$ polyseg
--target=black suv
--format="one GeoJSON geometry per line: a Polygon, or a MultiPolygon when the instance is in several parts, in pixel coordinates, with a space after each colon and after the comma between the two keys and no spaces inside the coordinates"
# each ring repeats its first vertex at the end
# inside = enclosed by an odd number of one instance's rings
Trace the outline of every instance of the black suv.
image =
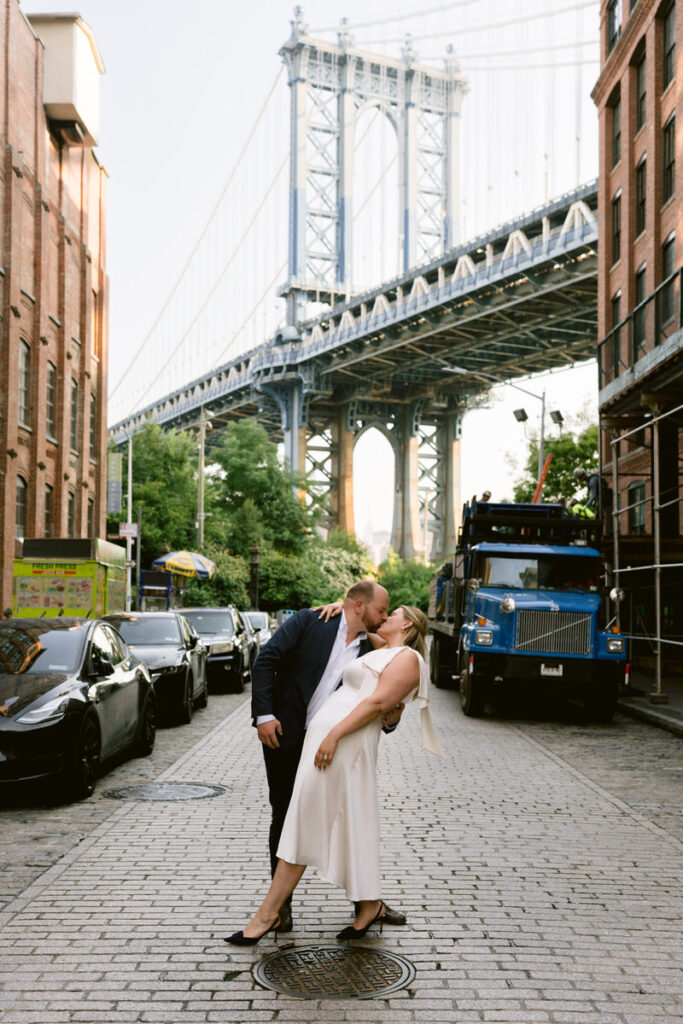
{"type": "Polygon", "coordinates": [[[251,682],[251,667],[249,645],[249,639],[239,611],[233,605],[221,608],[208,607],[183,609],[183,614],[200,636],[208,651],[207,668],[207,676],[211,689],[215,692],[242,692],[245,683],[251,682]]]}

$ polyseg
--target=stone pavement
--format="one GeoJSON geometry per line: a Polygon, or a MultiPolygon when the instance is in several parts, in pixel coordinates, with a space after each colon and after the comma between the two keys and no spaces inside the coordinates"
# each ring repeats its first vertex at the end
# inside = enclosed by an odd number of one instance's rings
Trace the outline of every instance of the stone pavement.
{"type": "MultiPolygon", "coordinates": [[[[141,1022],[228,1024],[274,1021],[416,1022],[432,1024],[484,1021],[536,1024],[667,1024],[683,1017],[680,928],[683,845],[510,721],[464,719],[452,692],[434,691],[435,720],[450,754],[444,763],[420,751],[417,711],[409,707],[398,735],[382,739],[380,761],[385,897],[408,912],[410,925],[364,941],[369,947],[393,951],[412,961],[418,972],[410,987],[384,998],[361,1001],[303,1001],[261,989],[251,978],[252,965],[275,948],[269,939],[252,949],[227,948],[221,937],[246,922],[267,882],[264,772],[255,749],[246,700],[158,778],[225,786],[231,791],[217,798],[175,803],[112,803],[112,812],[90,835],[27,888],[0,916],[0,977],[3,1024],[33,1024],[141,1022]]],[[[333,944],[336,930],[351,919],[345,897],[310,874],[295,897],[296,927],[289,939],[298,945],[333,944]]]]}

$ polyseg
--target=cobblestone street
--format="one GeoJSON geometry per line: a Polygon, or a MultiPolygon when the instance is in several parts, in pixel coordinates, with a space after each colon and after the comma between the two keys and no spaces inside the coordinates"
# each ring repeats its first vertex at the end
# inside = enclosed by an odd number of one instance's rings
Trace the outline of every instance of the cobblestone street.
{"type": "MultiPolygon", "coordinates": [[[[683,1016],[680,949],[682,847],[680,841],[680,738],[619,715],[610,726],[591,726],[573,711],[525,717],[502,713],[477,720],[463,718],[455,692],[434,691],[435,721],[450,756],[442,764],[419,748],[418,714],[410,707],[397,735],[382,740],[380,760],[385,898],[408,913],[408,926],[370,933],[362,945],[402,955],[417,968],[414,982],[387,997],[358,1001],[296,999],[263,989],[252,979],[251,967],[275,949],[269,938],[254,949],[228,950],[221,937],[246,922],[267,882],[267,811],[262,763],[249,722],[248,696],[214,697],[188,728],[161,731],[153,758],[122,763],[103,777],[92,800],[67,806],[17,803],[2,810],[2,951],[3,1023],[204,1022],[310,1021],[525,1022],[543,1024],[665,1024],[683,1016]],[[208,783],[230,790],[217,798],[171,803],[114,802],[104,795],[108,789],[152,780],[208,783]]],[[[295,896],[295,930],[287,939],[297,946],[335,943],[334,933],[351,919],[344,896],[310,875],[295,896]]]]}

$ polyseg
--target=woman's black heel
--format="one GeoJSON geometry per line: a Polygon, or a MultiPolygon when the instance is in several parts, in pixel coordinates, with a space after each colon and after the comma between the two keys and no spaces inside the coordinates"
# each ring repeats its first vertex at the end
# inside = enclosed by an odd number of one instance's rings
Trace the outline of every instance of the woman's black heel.
{"type": "Polygon", "coordinates": [[[380,905],[376,914],[368,924],[364,928],[358,929],[350,925],[341,930],[335,937],[340,940],[355,940],[363,938],[371,926],[378,921],[380,934],[382,934],[383,926],[383,919],[386,908],[384,903],[380,899],[380,905]]]}
{"type": "Polygon", "coordinates": [[[239,946],[254,946],[266,935],[270,932],[274,932],[275,944],[278,940],[278,934],[277,929],[280,923],[279,915],[275,922],[261,935],[257,937],[249,937],[245,936],[243,930],[236,932],[229,936],[224,938],[224,942],[239,946]]]}

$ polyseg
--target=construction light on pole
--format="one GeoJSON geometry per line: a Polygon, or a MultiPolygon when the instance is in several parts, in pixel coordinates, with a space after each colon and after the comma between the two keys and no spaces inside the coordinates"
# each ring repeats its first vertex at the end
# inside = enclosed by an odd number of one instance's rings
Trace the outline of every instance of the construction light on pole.
{"type": "MultiPolygon", "coordinates": [[[[540,401],[541,407],[537,482],[542,488],[542,478],[545,461],[545,407],[546,395],[545,390],[539,395],[510,381],[488,373],[477,370],[471,370],[457,366],[453,367],[443,366],[442,371],[463,375],[481,377],[508,386],[540,401]]],[[[526,412],[523,408],[514,410],[513,414],[518,422],[525,422],[529,419],[526,412]]],[[[563,417],[558,410],[550,414],[554,422],[563,422],[563,417]]],[[[539,493],[539,501],[543,493],[539,493]]]]}

